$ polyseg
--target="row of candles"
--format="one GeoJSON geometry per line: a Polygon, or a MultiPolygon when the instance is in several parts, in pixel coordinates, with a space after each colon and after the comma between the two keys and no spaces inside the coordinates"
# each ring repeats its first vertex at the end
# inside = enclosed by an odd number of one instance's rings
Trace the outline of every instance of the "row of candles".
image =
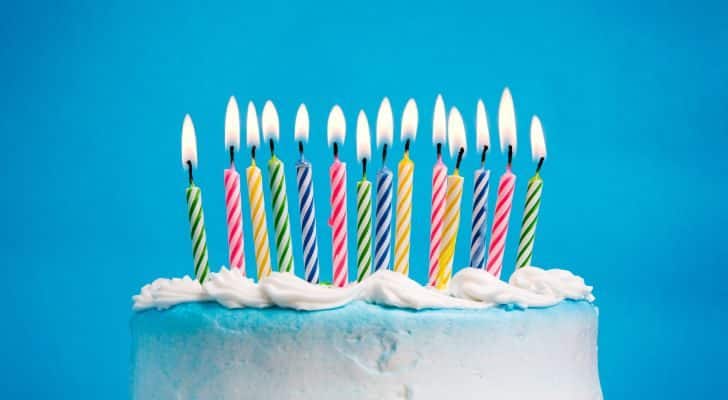
{"type": "MultiPolygon", "coordinates": [[[[381,150],[382,166],[376,175],[375,186],[376,205],[372,205],[372,182],[367,179],[367,164],[371,157],[370,129],[365,111],[359,111],[356,126],[356,154],[362,168],[362,178],[356,182],[356,280],[360,281],[374,271],[389,267],[407,276],[409,269],[414,163],[408,155],[416,136],[418,123],[417,105],[412,98],[407,102],[402,115],[401,139],[404,144],[404,155],[397,165],[396,214],[393,218],[394,174],[386,165],[388,147],[393,145],[394,126],[391,103],[384,97],[376,117],[376,144],[381,150]],[[392,265],[392,235],[394,235],[394,261],[392,265]]],[[[441,289],[447,288],[451,277],[455,246],[460,224],[460,213],[464,179],[460,172],[460,165],[467,149],[463,118],[456,106],[447,111],[441,95],[435,101],[432,138],[437,157],[432,173],[428,285],[441,289]],[[442,148],[448,142],[451,157],[457,159],[451,176],[442,158],[442,148]]],[[[496,277],[500,277],[516,178],[510,167],[517,145],[514,104],[510,91],[506,87],[501,97],[498,113],[498,127],[501,151],[508,152],[508,162],[498,184],[496,206],[486,260],[485,232],[487,219],[490,171],[484,167],[490,142],[486,110],[482,101],[478,101],[476,111],[476,148],[480,154],[481,165],[474,173],[470,250],[470,266],[485,269],[496,277]]],[[[346,124],[343,110],[336,104],[328,115],[327,140],[333,151],[333,161],[329,169],[332,247],[333,286],[343,287],[348,284],[347,167],[339,158],[339,147],[345,142],[346,124]]],[[[267,100],[262,111],[262,135],[271,150],[267,165],[278,270],[294,273],[293,251],[283,162],[276,156],[275,146],[279,139],[279,118],[273,103],[267,100]]],[[[317,226],[311,163],[304,157],[304,146],[309,136],[309,114],[302,103],[296,114],[294,135],[301,156],[295,164],[305,280],[318,284],[320,265],[318,251],[317,226]]],[[[235,167],[235,156],[240,148],[240,112],[235,98],[231,97],[227,106],[225,122],[225,146],[229,153],[230,165],[224,172],[224,180],[229,258],[230,267],[245,274],[240,176],[235,167]]],[[[256,152],[260,146],[259,120],[255,106],[251,101],[247,109],[246,138],[251,157],[250,166],[245,169],[258,279],[264,278],[272,272],[262,174],[256,163],[256,152]]],[[[185,115],[182,131],[182,162],[188,173],[189,185],[186,191],[196,279],[203,283],[209,272],[208,257],[200,188],[194,183],[193,170],[197,165],[196,139],[191,116],[185,115]]],[[[517,267],[530,265],[543,184],[539,173],[547,155],[542,126],[538,117],[533,115],[530,132],[532,155],[537,164],[536,173],[528,182],[517,256],[517,267]]]]}

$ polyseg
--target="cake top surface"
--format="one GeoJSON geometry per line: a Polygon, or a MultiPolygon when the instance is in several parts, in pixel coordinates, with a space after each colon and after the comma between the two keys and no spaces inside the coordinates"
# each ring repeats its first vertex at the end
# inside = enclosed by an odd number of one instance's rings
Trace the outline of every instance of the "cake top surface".
{"type": "Polygon", "coordinates": [[[415,310],[432,309],[480,309],[501,306],[514,306],[518,308],[541,307],[551,307],[565,300],[581,300],[593,302],[592,287],[585,284],[582,278],[562,269],[545,270],[537,267],[526,267],[516,270],[506,283],[482,269],[464,268],[455,275],[448,290],[442,291],[423,286],[402,274],[388,270],[381,270],[359,283],[354,283],[342,288],[314,285],[289,273],[274,273],[257,283],[238,272],[223,267],[218,273],[214,273],[202,284],[188,276],[170,279],[160,278],[144,286],[139,293],[133,297],[133,310],[138,311],[154,308],[161,310],[183,303],[214,301],[227,308],[262,308],[275,307],[311,311],[334,309],[359,301],[391,307],[415,310]]]}

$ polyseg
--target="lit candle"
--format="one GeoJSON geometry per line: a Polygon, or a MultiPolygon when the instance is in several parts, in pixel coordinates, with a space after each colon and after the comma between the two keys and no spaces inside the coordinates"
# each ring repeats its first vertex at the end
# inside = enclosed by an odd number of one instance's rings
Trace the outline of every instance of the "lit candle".
{"type": "Polygon", "coordinates": [[[251,150],[251,164],[246,170],[246,176],[251,217],[253,227],[254,249],[256,261],[258,280],[264,278],[270,275],[271,271],[268,234],[264,202],[264,196],[262,188],[262,176],[260,168],[257,167],[255,162],[256,148],[260,145],[258,119],[254,104],[250,101],[248,105],[246,129],[246,139],[247,145],[251,150]]]}
{"type": "Polygon", "coordinates": [[[332,231],[333,285],[339,287],[344,287],[348,282],[347,233],[346,180],[346,164],[339,161],[338,146],[345,142],[345,118],[342,110],[337,104],[330,112],[327,125],[327,136],[328,144],[333,147],[334,161],[330,168],[331,198],[331,215],[329,221],[332,231]]]}
{"type": "Polygon", "coordinates": [[[305,105],[301,104],[298,109],[295,120],[294,135],[299,147],[300,158],[296,165],[299,207],[302,236],[303,257],[305,268],[305,279],[309,282],[317,284],[319,281],[319,263],[316,222],[316,217],[311,163],[304,159],[304,143],[308,142],[309,132],[309,117],[307,109],[305,105]]]}
{"type": "Polygon", "coordinates": [[[484,268],[485,254],[485,232],[487,217],[487,205],[489,190],[489,183],[490,171],[485,169],[486,154],[490,144],[487,116],[483,102],[479,99],[476,109],[476,149],[481,150],[481,167],[474,172],[473,202],[471,232],[470,267],[484,268]]]}
{"type": "Polygon", "coordinates": [[[447,167],[442,161],[442,147],[446,140],[446,128],[447,120],[445,106],[441,95],[437,95],[435,104],[433,118],[433,142],[436,146],[437,153],[437,159],[433,168],[432,183],[431,206],[430,241],[429,255],[428,286],[432,287],[436,286],[439,267],[439,262],[443,224],[445,208],[447,181],[447,167]]]}
{"type": "Polygon", "coordinates": [[[495,213],[491,233],[487,264],[487,271],[499,278],[501,273],[508,228],[516,177],[511,170],[512,158],[516,151],[516,125],[514,107],[512,97],[509,89],[505,88],[499,105],[498,122],[501,152],[507,149],[508,155],[508,163],[505,171],[499,181],[495,213]]]}
{"type": "Polygon", "coordinates": [[[418,121],[418,111],[414,99],[409,99],[403,112],[401,131],[401,139],[405,144],[404,154],[398,165],[398,177],[396,211],[395,240],[395,257],[394,270],[408,276],[409,270],[409,264],[411,229],[413,176],[415,166],[409,155],[411,142],[415,141],[418,121]]]}
{"type": "Polygon", "coordinates": [[[367,162],[371,157],[370,131],[367,117],[362,109],[358,114],[356,130],[356,142],[357,158],[362,164],[362,179],[356,184],[357,192],[357,281],[361,282],[364,278],[370,274],[372,264],[371,247],[372,242],[371,231],[371,210],[372,206],[371,187],[371,182],[366,178],[367,162]]]}
{"type": "Polygon", "coordinates": [[[284,168],[282,161],[275,156],[275,143],[279,138],[279,121],[277,112],[272,102],[269,100],[264,105],[262,116],[263,139],[268,141],[271,153],[271,157],[268,162],[269,182],[272,200],[272,207],[274,219],[275,237],[275,243],[277,252],[278,268],[280,272],[294,273],[294,267],[292,249],[289,217],[284,168]]]}
{"type": "Polygon", "coordinates": [[[391,243],[392,197],[392,186],[393,174],[386,166],[387,147],[392,144],[393,132],[393,118],[391,106],[389,100],[385,97],[382,102],[378,111],[376,123],[376,141],[377,147],[382,147],[382,167],[378,172],[376,178],[376,196],[375,233],[374,266],[376,271],[389,268],[390,263],[391,243]]]}
{"type": "Polygon", "coordinates": [[[230,158],[230,167],[224,170],[224,181],[228,246],[229,254],[229,265],[231,269],[238,270],[244,277],[245,273],[245,264],[243,234],[242,219],[242,212],[240,188],[240,176],[235,167],[234,160],[235,152],[239,151],[240,141],[240,118],[238,105],[235,97],[231,96],[227,106],[225,120],[225,147],[229,150],[230,158]]]}
{"type": "Polygon", "coordinates": [[[204,223],[204,216],[202,207],[201,190],[194,183],[192,170],[197,167],[197,150],[195,133],[193,123],[189,114],[184,116],[182,131],[182,143],[181,150],[183,167],[187,169],[189,180],[189,186],[186,190],[186,197],[187,201],[194,262],[194,271],[196,279],[201,283],[205,281],[209,271],[208,258],[208,251],[206,241],[206,233],[204,223]]]}
{"type": "Polygon", "coordinates": [[[535,234],[542,193],[543,181],[540,175],[540,171],[546,156],[546,148],[543,130],[541,122],[537,116],[533,116],[531,123],[530,134],[532,157],[538,163],[535,174],[528,182],[525,206],[520,234],[517,261],[517,267],[519,268],[531,265],[535,238],[535,234]]]}
{"type": "Polygon", "coordinates": [[[464,179],[459,173],[459,168],[467,146],[463,119],[458,109],[453,107],[450,111],[448,119],[449,150],[453,158],[457,153],[457,159],[455,169],[452,175],[448,176],[445,208],[442,247],[439,260],[439,266],[437,288],[443,290],[448,289],[452,272],[452,267],[460,219],[460,210],[464,179]]]}

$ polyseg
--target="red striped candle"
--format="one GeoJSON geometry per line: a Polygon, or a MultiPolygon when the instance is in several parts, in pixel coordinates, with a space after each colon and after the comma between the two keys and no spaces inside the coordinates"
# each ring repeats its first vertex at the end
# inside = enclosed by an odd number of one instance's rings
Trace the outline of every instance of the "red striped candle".
{"type": "Polygon", "coordinates": [[[346,164],[340,161],[338,155],[338,145],[344,143],[345,137],[345,119],[342,109],[337,105],[332,108],[329,116],[327,126],[327,140],[329,145],[333,146],[334,160],[329,171],[330,175],[331,195],[330,199],[331,207],[331,214],[329,220],[329,225],[332,229],[333,286],[344,287],[348,282],[348,270],[347,227],[346,164]]]}
{"type": "Polygon", "coordinates": [[[429,254],[429,262],[428,285],[434,287],[437,281],[443,224],[443,220],[445,208],[447,168],[442,161],[439,155],[438,159],[433,169],[431,207],[430,245],[429,254]]]}
{"type": "Polygon", "coordinates": [[[233,164],[229,168],[224,170],[225,200],[226,205],[227,231],[229,255],[229,265],[231,269],[234,268],[239,269],[243,276],[245,275],[245,264],[243,238],[240,187],[240,176],[233,164]]]}
{"type": "Polygon", "coordinates": [[[514,191],[516,176],[512,172],[509,165],[499,181],[497,200],[493,224],[491,234],[487,265],[486,269],[490,273],[499,278],[501,274],[505,246],[514,191]]]}

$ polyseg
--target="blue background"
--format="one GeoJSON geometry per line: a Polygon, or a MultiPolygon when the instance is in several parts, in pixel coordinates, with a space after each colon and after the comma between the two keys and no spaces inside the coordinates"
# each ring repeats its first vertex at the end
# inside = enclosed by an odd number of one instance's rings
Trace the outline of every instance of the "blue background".
{"type": "MultiPolygon", "coordinates": [[[[0,398],[128,398],[130,296],[155,277],[192,273],[184,190],[187,180],[179,158],[182,115],[191,112],[197,129],[200,165],[195,177],[203,192],[211,264],[215,271],[226,259],[222,170],[228,164],[223,142],[224,109],[229,95],[236,95],[242,107],[252,98],[260,109],[266,99],[274,99],[281,118],[280,154],[286,163],[297,271],[301,274],[300,239],[293,170],[296,153],[292,130],[295,110],[301,101],[310,108],[312,134],[306,153],[314,162],[319,236],[327,239],[327,170],[331,157],[325,143],[325,119],[332,104],[342,105],[348,122],[343,158],[349,162],[349,190],[361,171],[355,161],[354,121],[359,108],[366,110],[372,125],[382,96],[391,97],[397,128],[406,99],[417,98],[421,119],[413,156],[416,163],[415,221],[428,220],[429,181],[435,153],[431,145],[431,117],[436,93],[443,93],[448,106],[457,105],[465,116],[469,144],[473,145],[475,104],[482,97],[489,112],[492,140],[495,144],[497,104],[504,85],[512,88],[517,112],[519,148],[514,165],[518,180],[504,274],[512,272],[526,181],[534,171],[528,139],[529,118],[536,112],[543,120],[549,153],[543,172],[545,184],[534,263],[546,267],[568,267],[595,285],[601,313],[600,370],[606,398],[672,398],[720,396],[728,387],[721,373],[728,350],[725,344],[726,256],[723,234],[726,218],[722,199],[726,196],[724,156],[728,138],[727,10],[724,4],[616,1],[605,4],[521,2],[480,4],[455,1],[408,4],[386,2],[322,3],[264,2],[208,5],[194,1],[150,5],[145,2],[92,2],[4,4],[0,26],[0,102],[2,244],[5,305],[0,332],[3,354],[0,370],[0,398]]],[[[472,175],[479,158],[471,150],[463,163],[467,179],[456,266],[467,264],[472,175]]],[[[411,275],[420,282],[426,280],[427,224],[414,233],[411,275]]],[[[247,201],[243,204],[248,274],[254,273],[247,201]]],[[[503,170],[505,156],[492,150],[487,161],[496,178],[503,170]]],[[[401,157],[402,144],[396,140],[390,166],[401,157]]],[[[320,241],[322,259],[330,253],[328,240],[320,241]]],[[[270,153],[263,148],[258,160],[265,161],[270,153]]],[[[324,268],[321,279],[330,280],[331,271],[324,268]]],[[[249,160],[243,151],[239,168],[249,160]]]]}

